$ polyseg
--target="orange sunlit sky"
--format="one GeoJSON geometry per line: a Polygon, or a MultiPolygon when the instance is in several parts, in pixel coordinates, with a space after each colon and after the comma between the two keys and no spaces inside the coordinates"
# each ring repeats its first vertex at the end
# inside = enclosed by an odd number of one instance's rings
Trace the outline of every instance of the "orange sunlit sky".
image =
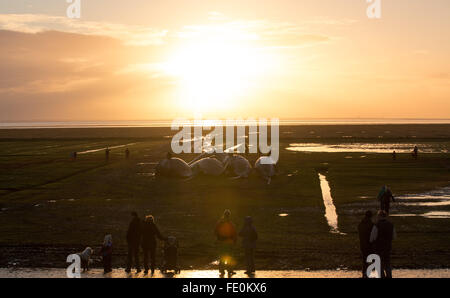
{"type": "Polygon", "coordinates": [[[184,117],[225,118],[276,117],[282,119],[321,118],[450,118],[450,0],[382,0],[382,19],[369,19],[366,14],[367,0],[156,0],[81,0],[81,19],[69,19],[66,15],[67,4],[65,0],[1,0],[0,5],[0,121],[160,120],[184,117]]]}

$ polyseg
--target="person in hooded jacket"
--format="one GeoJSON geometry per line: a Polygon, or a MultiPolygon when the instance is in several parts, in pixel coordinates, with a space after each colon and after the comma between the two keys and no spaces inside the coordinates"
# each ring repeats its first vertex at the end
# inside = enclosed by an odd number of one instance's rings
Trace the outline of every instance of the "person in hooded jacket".
{"type": "Polygon", "coordinates": [[[111,272],[112,270],[112,248],[113,250],[112,244],[113,246],[112,239],[112,235],[108,234],[104,238],[103,244],[101,248],[100,253],[102,256],[104,272],[105,274],[111,272]]]}

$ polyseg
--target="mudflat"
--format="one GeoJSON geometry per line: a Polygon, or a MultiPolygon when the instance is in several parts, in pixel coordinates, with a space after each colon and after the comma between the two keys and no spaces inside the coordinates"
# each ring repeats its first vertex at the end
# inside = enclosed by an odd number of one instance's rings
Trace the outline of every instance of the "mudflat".
{"type": "MultiPolygon", "coordinates": [[[[334,269],[339,268],[358,269],[360,265],[357,225],[367,208],[376,211],[377,205],[375,198],[381,186],[388,183],[396,196],[425,193],[433,190],[446,189],[450,184],[450,125],[305,125],[280,127],[280,146],[279,175],[268,185],[254,175],[247,179],[231,180],[226,177],[197,177],[188,181],[154,178],[154,167],[169,152],[171,137],[175,132],[167,128],[82,128],[6,129],[0,131],[0,267],[64,267],[67,254],[81,251],[85,246],[100,247],[104,235],[111,232],[114,242],[114,266],[124,266],[126,255],[125,233],[130,219],[130,211],[136,210],[141,217],[152,213],[163,234],[176,236],[180,242],[179,259],[182,268],[207,269],[215,268],[217,253],[213,231],[215,223],[225,209],[232,210],[232,218],[239,229],[242,225],[244,216],[251,215],[259,234],[258,246],[256,256],[257,268],[271,270],[334,269]],[[325,217],[325,209],[318,173],[326,176],[336,211],[339,233],[334,233],[325,217]],[[294,144],[307,144],[336,146],[360,144],[361,151],[318,152],[287,150],[294,144]],[[380,146],[386,143],[388,149],[394,144],[405,147],[419,145],[419,158],[414,160],[409,152],[399,153],[394,161],[390,153],[378,153],[367,150],[367,144],[380,146]],[[104,150],[108,145],[111,149],[110,159],[106,162],[104,150]],[[124,151],[128,147],[131,153],[130,158],[126,160],[124,151]],[[76,161],[70,157],[73,151],[79,152],[76,161]]],[[[398,238],[393,245],[392,261],[394,268],[450,268],[449,217],[450,207],[446,204],[410,206],[401,200],[392,206],[391,219],[397,230],[398,238]],[[437,211],[445,216],[403,216],[437,211]]],[[[195,158],[194,153],[177,156],[187,161],[195,158]]],[[[236,248],[236,259],[241,260],[242,250],[238,244],[236,248]]],[[[253,164],[258,156],[250,154],[246,158],[253,164]]]]}

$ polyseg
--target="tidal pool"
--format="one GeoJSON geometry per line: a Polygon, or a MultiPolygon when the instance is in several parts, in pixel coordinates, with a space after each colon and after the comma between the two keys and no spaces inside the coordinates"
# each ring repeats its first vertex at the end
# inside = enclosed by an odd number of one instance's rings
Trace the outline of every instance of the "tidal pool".
{"type": "Polygon", "coordinates": [[[397,197],[398,204],[409,207],[424,207],[418,212],[417,208],[404,214],[392,214],[392,216],[419,216],[429,218],[450,218],[450,211],[444,210],[438,210],[432,209],[430,210],[426,207],[444,207],[450,205],[450,187],[445,187],[439,189],[421,194],[407,195],[397,197]]]}
{"type": "Polygon", "coordinates": [[[398,153],[408,153],[412,152],[413,148],[417,145],[419,149],[419,153],[448,153],[448,148],[446,144],[436,143],[425,144],[399,143],[348,143],[332,144],[310,143],[292,143],[285,149],[290,151],[305,152],[330,153],[392,153],[394,150],[398,153]]]}

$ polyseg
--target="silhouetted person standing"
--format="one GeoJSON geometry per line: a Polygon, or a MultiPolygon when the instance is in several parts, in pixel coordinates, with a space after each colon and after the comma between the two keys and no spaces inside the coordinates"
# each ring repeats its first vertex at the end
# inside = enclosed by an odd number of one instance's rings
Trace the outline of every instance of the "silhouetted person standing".
{"type": "Polygon", "coordinates": [[[390,206],[390,201],[395,202],[395,199],[391,191],[388,186],[387,187],[386,185],[382,187],[377,197],[380,203],[380,210],[382,210],[389,214],[390,206]]]}
{"type": "Polygon", "coordinates": [[[112,270],[112,243],[112,235],[109,234],[104,237],[104,241],[100,251],[100,253],[102,256],[104,271],[105,274],[111,272],[112,270]]]}
{"type": "Polygon", "coordinates": [[[414,146],[412,154],[414,159],[417,159],[418,157],[418,149],[417,145],[415,146],[414,146]]]}
{"type": "Polygon", "coordinates": [[[239,236],[243,238],[242,242],[244,249],[247,269],[246,274],[249,275],[255,273],[254,254],[256,246],[256,241],[258,237],[255,227],[253,225],[252,217],[248,216],[245,219],[244,225],[239,234],[239,236]]]}
{"type": "Polygon", "coordinates": [[[130,155],[130,151],[128,147],[127,149],[126,147],[125,154],[126,159],[129,159],[130,155]]]}
{"type": "Polygon", "coordinates": [[[133,261],[138,274],[140,272],[139,255],[139,248],[141,240],[141,221],[138,216],[136,212],[131,213],[132,218],[127,231],[127,238],[128,250],[127,259],[126,272],[130,273],[133,266],[133,261]]]}
{"type": "Polygon", "coordinates": [[[221,219],[217,223],[215,229],[215,235],[216,235],[219,247],[219,270],[221,275],[224,275],[226,269],[229,275],[234,274],[233,267],[234,260],[233,259],[233,248],[236,243],[237,239],[237,233],[234,225],[231,221],[231,210],[225,210],[221,219]]]}
{"type": "Polygon", "coordinates": [[[362,277],[367,279],[367,270],[368,264],[366,260],[369,255],[373,253],[372,245],[370,242],[370,238],[373,227],[372,216],[373,216],[371,211],[366,211],[365,216],[361,221],[358,226],[358,230],[360,243],[360,248],[363,261],[362,272],[362,277]]]}
{"type": "Polygon", "coordinates": [[[144,273],[147,274],[149,269],[148,262],[149,253],[150,254],[151,270],[152,275],[156,267],[156,250],[157,242],[156,238],[162,240],[166,240],[166,238],[162,236],[154,221],[154,217],[151,215],[147,215],[142,225],[142,245],[144,257],[144,269],[145,269],[144,273]]]}
{"type": "Polygon", "coordinates": [[[394,150],[392,154],[392,159],[395,160],[396,160],[397,156],[397,154],[395,150],[394,150]]]}
{"type": "Polygon", "coordinates": [[[107,161],[109,160],[110,152],[111,151],[108,146],[105,150],[105,157],[107,161]]]}
{"type": "Polygon", "coordinates": [[[372,229],[370,238],[370,242],[374,244],[374,251],[381,259],[381,278],[392,278],[392,273],[391,262],[390,258],[392,247],[392,242],[396,237],[396,233],[393,224],[387,219],[388,215],[385,211],[379,210],[377,217],[377,222],[372,229]]]}

